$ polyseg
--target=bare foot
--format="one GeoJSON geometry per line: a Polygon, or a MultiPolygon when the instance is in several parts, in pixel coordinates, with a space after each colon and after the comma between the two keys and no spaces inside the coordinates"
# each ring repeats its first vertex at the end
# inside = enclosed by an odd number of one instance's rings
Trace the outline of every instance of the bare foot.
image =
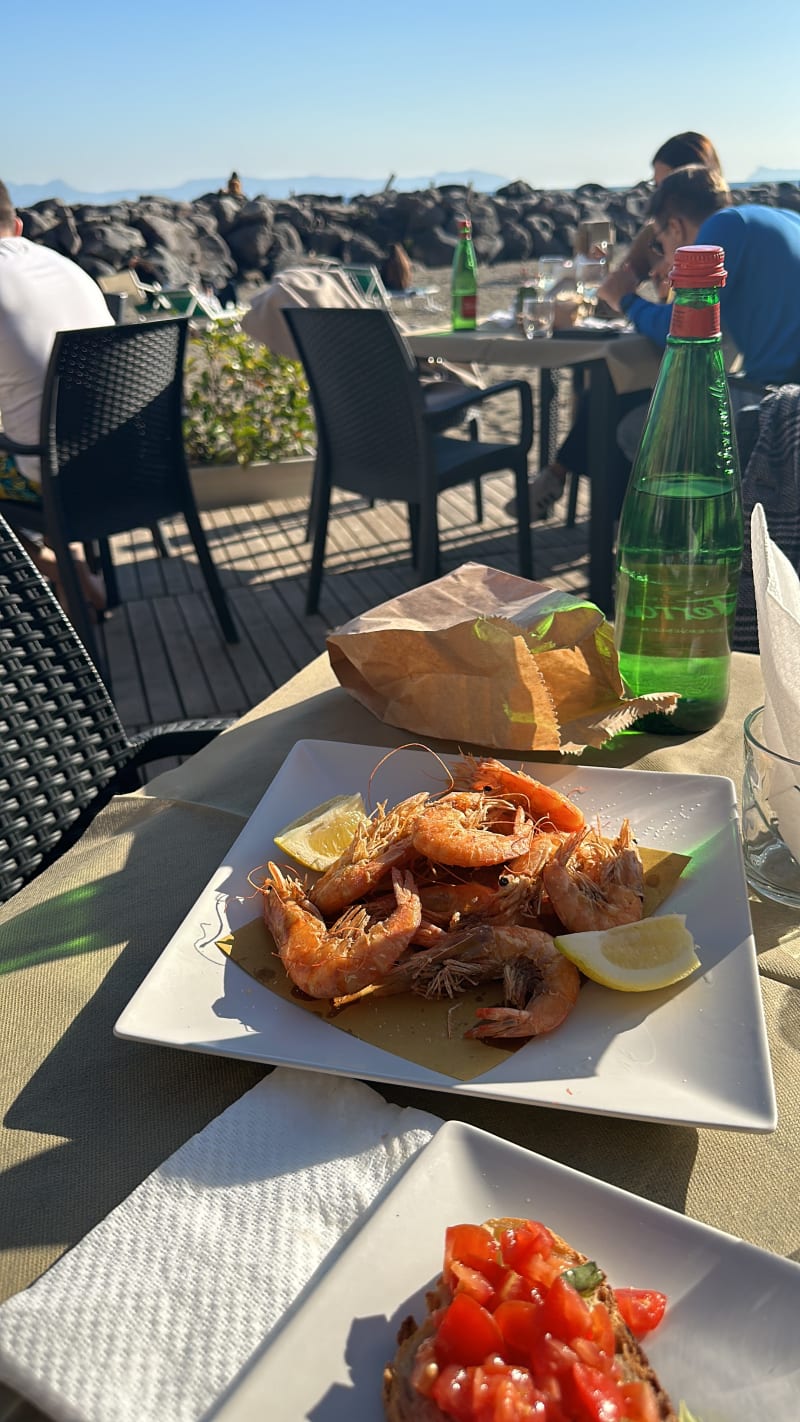
{"type": "MultiPolygon", "coordinates": [[[[107,605],[106,594],[102,576],[91,571],[80,546],[74,543],[70,549],[82,594],[88,605],[97,613],[103,612],[107,605]]],[[[37,545],[26,539],[24,544],[39,572],[52,584],[59,601],[64,608],[66,604],[57,559],[53,550],[46,544],[37,545]]]]}

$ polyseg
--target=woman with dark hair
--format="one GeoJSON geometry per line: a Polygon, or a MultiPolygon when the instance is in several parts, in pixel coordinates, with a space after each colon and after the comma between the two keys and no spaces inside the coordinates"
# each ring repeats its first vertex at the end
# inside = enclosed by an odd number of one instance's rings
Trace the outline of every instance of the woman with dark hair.
{"type": "MultiPolygon", "coordinates": [[[[530,521],[548,519],[552,506],[563,496],[568,472],[585,473],[588,439],[588,403],[585,397],[579,398],[572,428],[559,448],[555,459],[536,474],[530,484],[530,521]]],[[[670,137],[661,145],[652,159],[653,180],[657,188],[671,172],[690,164],[700,164],[716,174],[724,184],[719,156],[710,139],[692,130],[670,137]]],[[[651,276],[660,300],[666,300],[669,293],[669,282],[654,264],[653,242],[655,225],[649,220],[635,236],[622,265],[642,282],[651,276]]],[[[615,491],[615,502],[621,502],[631,464],[619,450],[619,468],[613,472],[612,487],[615,491]]],[[[617,397],[619,419],[642,402],[641,391],[630,395],[617,397]]]]}
{"type": "Polygon", "coordinates": [[[666,176],[678,168],[696,164],[721,174],[722,170],[720,159],[714,146],[708,137],[693,131],[688,131],[672,137],[660,146],[652,160],[653,175],[656,186],[660,186],[666,176]]]}

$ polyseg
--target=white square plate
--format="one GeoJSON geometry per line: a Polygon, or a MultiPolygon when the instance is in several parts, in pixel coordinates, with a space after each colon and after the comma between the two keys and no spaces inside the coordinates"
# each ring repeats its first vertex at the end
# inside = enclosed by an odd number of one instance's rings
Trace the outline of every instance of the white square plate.
{"type": "Polygon", "coordinates": [[[800,1302],[800,1266],[460,1122],[443,1125],[343,1251],[299,1301],[277,1334],[235,1383],[213,1416],[216,1422],[298,1422],[305,1417],[317,1422],[382,1422],[381,1381],[383,1368],[394,1352],[398,1326],[410,1312],[420,1321],[424,1313],[424,1292],[440,1269],[446,1226],[506,1216],[538,1218],[599,1264],[613,1285],[659,1289],[669,1298],[665,1319],[643,1346],[675,1406],[683,1399],[701,1422],[797,1422],[800,1372],[796,1325],[800,1302]]]}
{"type": "Polygon", "coordinates": [[[776,1128],[776,1108],[739,838],[734,788],[727,778],[548,764],[533,766],[535,774],[576,799],[588,818],[599,815],[604,828],[615,833],[628,815],[640,844],[693,856],[663,911],[684,913],[697,945],[703,971],[668,990],[623,994],[586,982],[571,1016],[554,1033],[532,1041],[472,1081],[459,1081],[364,1042],[270,992],[220,953],[215,940],[258,916],[259,906],[248,883],[247,872],[276,856],[273,835],[309,808],[341,792],[361,791],[369,804],[386,799],[391,804],[418,789],[444,789],[446,776],[432,755],[413,749],[398,751],[382,764],[370,788],[370,775],[385,752],[378,748],[323,741],[298,741],[227,856],[117,1022],[115,1032],[124,1038],[398,1084],[616,1116],[762,1131],[776,1128]]]}

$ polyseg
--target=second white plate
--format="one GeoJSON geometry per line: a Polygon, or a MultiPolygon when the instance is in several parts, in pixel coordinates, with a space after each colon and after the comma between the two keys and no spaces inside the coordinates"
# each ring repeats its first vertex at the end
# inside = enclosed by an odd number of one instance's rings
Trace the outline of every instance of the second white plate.
{"type": "Polygon", "coordinates": [[[667,1315],[657,1331],[645,1340],[645,1350],[676,1407],[682,1399],[702,1422],[797,1422],[800,1379],[796,1324],[800,1301],[800,1266],[464,1124],[452,1121],[441,1128],[261,1354],[252,1362],[214,1416],[216,1422],[302,1422],[382,1422],[381,1383],[383,1368],[394,1353],[398,1326],[410,1312],[420,1321],[424,1312],[424,1290],[440,1270],[446,1226],[505,1216],[538,1218],[596,1261],[614,1285],[659,1289],[668,1296],[667,1315]]]}

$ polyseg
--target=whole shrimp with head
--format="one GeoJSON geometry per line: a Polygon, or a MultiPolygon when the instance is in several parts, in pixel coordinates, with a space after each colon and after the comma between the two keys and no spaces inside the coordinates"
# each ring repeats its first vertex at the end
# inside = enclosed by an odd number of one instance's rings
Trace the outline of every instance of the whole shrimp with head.
{"type": "Polygon", "coordinates": [[[542,882],[557,916],[568,933],[601,930],[640,920],[643,916],[644,883],[641,859],[636,848],[630,824],[626,818],[616,839],[609,845],[590,833],[588,827],[567,839],[542,869],[542,882]],[[581,846],[588,840],[586,853],[581,861],[581,846]]]}
{"type": "Polygon", "coordinates": [[[392,870],[395,907],[386,918],[373,919],[365,906],[351,907],[329,926],[307,896],[305,886],[270,862],[267,877],[262,885],[264,918],[285,969],[292,982],[310,997],[335,999],[357,993],[384,978],[408,947],[421,922],[421,906],[412,875],[392,870]]]}
{"type": "Polygon", "coordinates": [[[523,807],[528,817],[540,827],[573,832],[580,830],[586,821],[580,808],[553,787],[540,782],[520,769],[515,771],[497,759],[492,757],[476,758],[468,755],[463,757],[455,768],[454,780],[457,787],[482,791],[497,796],[502,796],[523,807]]]}
{"type": "Polygon", "coordinates": [[[413,855],[412,835],[419,816],[429,799],[428,792],[421,792],[406,799],[387,812],[384,805],[379,805],[367,824],[359,826],[349,846],[309,890],[308,897],[313,905],[327,916],[337,913],[373,892],[390,869],[404,867],[413,855]]]}
{"type": "Polygon", "coordinates": [[[529,849],[534,827],[521,805],[510,808],[503,800],[477,792],[451,792],[426,806],[420,814],[412,834],[413,847],[416,853],[435,863],[468,869],[475,869],[502,864],[523,854],[529,849]]]}
{"type": "Polygon", "coordinates": [[[382,991],[412,990],[426,996],[453,996],[466,987],[499,979],[504,981],[506,1001],[503,1006],[475,1009],[479,1022],[464,1035],[474,1038],[516,1038],[543,1035],[561,1025],[576,1004],[580,987],[580,976],[576,967],[557,950],[552,936],[540,930],[512,924],[484,921],[446,935],[441,945],[404,956],[388,975],[382,991]]]}

